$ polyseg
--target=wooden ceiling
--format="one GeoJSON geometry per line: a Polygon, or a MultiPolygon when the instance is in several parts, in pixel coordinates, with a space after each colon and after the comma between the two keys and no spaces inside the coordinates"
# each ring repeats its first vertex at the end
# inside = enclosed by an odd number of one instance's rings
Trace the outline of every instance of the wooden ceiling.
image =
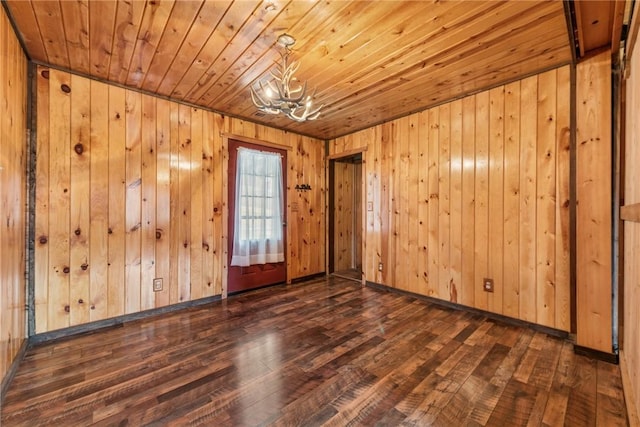
{"type": "Polygon", "coordinates": [[[187,1],[158,0],[146,1],[37,1],[7,0],[6,4],[31,58],[35,61],[205,107],[220,112],[323,139],[330,139],[470,93],[571,61],[571,42],[562,1],[303,1],[299,0],[187,1]],[[297,38],[291,57],[302,62],[296,76],[317,89],[316,102],[325,105],[319,120],[299,124],[284,117],[258,114],[251,101],[249,87],[267,79],[279,55],[275,43],[278,36],[285,32],[297,38]]]}
{"type": "Polygon", "coordinates": [[[627,2],[620,0],[613,1],[609,0],[584,0],[573,3],[575,10],[579,56],[582,57],[587,55],[602,48],[609,47],[614,51],[619,50],[622,33],[622,27],[625,17],[625,9],[627,2]]]}

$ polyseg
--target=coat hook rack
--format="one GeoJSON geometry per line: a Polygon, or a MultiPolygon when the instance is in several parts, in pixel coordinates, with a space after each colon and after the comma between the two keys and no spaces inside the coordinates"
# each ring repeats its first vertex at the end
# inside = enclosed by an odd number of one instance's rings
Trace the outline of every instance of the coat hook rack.
{"type": "Polygon", "coordinates": [[[297,184],[295,187],[296,190],[299,191],[306,191],[311,190],[311,186],[308,184],[297,184]]]}

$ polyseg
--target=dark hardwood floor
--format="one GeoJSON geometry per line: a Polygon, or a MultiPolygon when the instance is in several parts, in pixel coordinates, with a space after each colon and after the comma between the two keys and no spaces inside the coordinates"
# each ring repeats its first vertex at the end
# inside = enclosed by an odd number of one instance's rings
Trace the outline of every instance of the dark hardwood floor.
{"type": "Polygon", "coordinates": [[[210,426],[299,425],[380,425],[494,426],[543,425],[608,426],[627,425],[619,367],[574,354],[571,343],[527,329],[493,321],[479,315],[445,308],[406,295],[369,288],[341,278],[323,278],[291,286],[278,286],[244,294],[219,302],[30,348],[9,389],[2,410],[2,425],[82,426],[87,425],[206,425],[210,426]]]}

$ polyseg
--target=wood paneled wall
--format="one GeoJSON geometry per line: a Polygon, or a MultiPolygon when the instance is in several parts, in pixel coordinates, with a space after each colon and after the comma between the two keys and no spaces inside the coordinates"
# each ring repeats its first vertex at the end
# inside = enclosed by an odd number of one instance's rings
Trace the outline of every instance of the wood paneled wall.
{"type": "MultiPolygon", "coordinates": [[[[632,50],[627,51],[629,76],[626,81],[626,110],[625,149],[624,202],[626,206],[622,211],[635,211],[635,219],[630,215],[622,215],[626,219],[623,226],[624,242],[624,263],[621,267],[624,273],[623,290],[624,297],[622,345],[621,349],[623,377],[628,378],[629,382],[625,384],[625,396],[629,410],[631,424],[640,422],[640,346],[640,264],[639,260],[640,248],[640,166],[640,123],[638,119],[640,115],[640,44],[636,39],[632,50]]],[[[636,35],[640,27],[639,16],[634,19],[636,35]]],[[[640,14],[636,10],[635,15],[640,14]]]]}
{"type": "Polygon", "coordinates": [[[26,336],[25,319],[26,288],[25,283],[26,193],[27,115],[26,110],[27,88],[27,62],[25,56],[4,10],[0,6],[0,103],[1,107],[0,122],[0,306],[0,378],[4,379],[26,336]]]}
{"type": "Polygon", "coordinates": [[[367,146],[363,154],[366,177],[366,203],[372,203],[373,210],[367,212],[364,263],[366,280],[567,331],[570,327],[569,209],[570,125],[570,68],[564,67],[492,89],[331,141],[330,155],[367,146]],[[494,293],[483,292],[483,278],[493,278],[494,293]],[[381,273],[377,269],[379,261],[384,265],[381,273]]]}
{"type": "Polygon", "coordinates": [[[578,64],[576,70],[576,139],[577,143],[576,176],[577,205],[576,212],[576,233],[577,245],[576,254],[577,344],[586,347],[609,353],[613,353],[612,340],[612,207],[611,84],[611,51],[606,51],[578,64]]]}
{"type": "Polygon", "coordinates": [[[37,149],[35,278],[36,329],[38,333],[210,296],[223,294],[226,271],[226,224],[223,220],[226,208],[223,168],[228,155],[223,132],[293,147],[289,162],[288,279],[324,272],[324,227],[323,142],[246,122],[41,66],[37,73],[37,149]],[[290,190],[302,180],[314,189],[303,194],[290,190]],[[152,284],[155,277],[163,278],[163,291],[153,293],[152,284]]]}

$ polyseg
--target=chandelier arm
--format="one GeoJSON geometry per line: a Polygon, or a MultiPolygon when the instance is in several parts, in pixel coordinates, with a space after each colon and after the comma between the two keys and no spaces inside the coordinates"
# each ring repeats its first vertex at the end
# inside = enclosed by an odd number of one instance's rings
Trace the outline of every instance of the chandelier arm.
{"type": "Polygon", "coordinates": [[[294,114],[294,111],[291,111],[286,114],[287,117],[297,122],[303,122],[307,119],[306,118],[297,116],[294,114]]]}
{"type": "Polygon", "coordinates": [[[267,102],[252,88],[251,89],[251,94],[252,100],[255,106],[262,110],[262,109],[271,108],[272,106],[271,104],[267,102]]]}
{"type": "Polygon", "coordinates": [[[282,71],[277,69],[270,71],[270,74],[275,80],[282,81],[282,71]],[[276,75],[276,73],[277,71],[278,75],[276,75]]]}
{"type": "Polygon", "coordinates": [[[256,94],[253,88],[250,88],[250,92],[252,101],[255,106],[259,108],[262,108],[263,104],[257,99],[259,99],[259,95],[256,94]]]}
{"type": "Polygon", "coordinates": [[[282,82],[276,82],[277,92],[279,96],[279,100],[283,102],[288,102],[288,97],[286,85],[282,82]]]}
{"type": "Polygon", "coordinates": [[[308,113],[308,106],[305,106],[304,111],[303,109],[302,114],[298,115],[295,114],[297,110],[298,109],[295,109],[289,112],[288,116],[294,120],[299,121],[297,122],[302,122],[306,120],[308,113]]]}
{"type": "Polygon", "coordinates": [[[315,109],[311,110],[312,106],[312,105],[311,101],[310,103],[306,104],[303,112],[300,118],[302,121],[309,120],[314,120],[318,118],[319,117],[321,108],[324,106],[323,104],[318,107],[315,109]]]}
{"type": "Polygon", "coordinates": [[[287,100],[289,102],[293,102],[299,104],[302,102],[306,95],[306,81],[302,86],[293,91],[290,90],[289,97],[287,100]],[[300,95],[293,97],[290,95],[293,93],[299,92],[297,91],[301,91],[300,95]]]}
{"type": "Polygon", "coordinates": [[[293,79],[293,76],[297,71],[300,65],[301,64],[297,61],[292,63],[287,67],[285,68],[284,69],[286,73],[290,79],[293,79]]]}
{"type": "MultiPolygon", "coordinates": [[[[279,93],[280,99],[283,103],[294,103],[298,107],[303,106],[303,101],[306,95],[306,81],[305,84],[294,91],[288,90],[283,86],[282,90],[277,92],[279,93]],[[297,91],[301,91],[300,95],[296,96],[290,96],[294,93],[299,92],[297,91]]],[[[279,83],[277,87],[280,87],[279,83]]]]}
{"type": "Polygon", "coordinates": [[[282,72],[282,82],[288,86],[290,86],[291,82],[297,80],[294,76],[295,70],[296,72],[297,66],[295,69],[290,67],[289,67],[282,72]]]}
{"type": "MultiPolygon", "coordinates": [[[[289,90],[290,94],[293,94],[301,92],[305,92],[306,82],[304,84],[300,84],[300,82],[297,87],[293,88],[292,88],[290,83],[289,85],[289,90]]],[[[296,81],[298,80],[294,78],[293,80],[297,80],[296,81]]]]}
{"type": "Polygon", "coordinates": [[[313,120],[319,116],[320,115],[320,111],[324,105],[325,104],[322,104],[314,110],[308,113],[308,120],[313,120]]]}
{"type": "Polygon", "coordinates": [[[306,120],[309,121],[315,120],[320,116],[320,112],[319,111],[314,114],[309,114],[311,115],[307,116],[306,120]]]}

